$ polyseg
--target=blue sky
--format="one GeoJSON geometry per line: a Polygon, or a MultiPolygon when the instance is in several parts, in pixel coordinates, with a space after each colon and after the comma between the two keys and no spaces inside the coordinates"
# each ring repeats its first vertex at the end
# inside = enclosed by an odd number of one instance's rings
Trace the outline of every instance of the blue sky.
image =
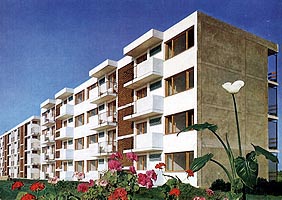
{"type": "MultiPolygon", "coordinates": [[[[75,87],[89,78],[87,72],[106,59],[119,60],[122,56],[123,47],[152,28],[163,31],[197,10],[204,12],[209,15],[279,44],[282,44],[282,0],[276,0],[261,1],[255,0],[234,0],[230,1],[222,0],[136,0],[64,0],[58,1],[50,0],[0,0],[0,93],[1,97],[0,110],[0,134],[12,128],[32,115],[40,115],[40,104],[48,98],[52,98],[58,91],[65,87],[75,87]]],[[[279,64],[281,68],[281,55],[279,54],[279,64]]]]}

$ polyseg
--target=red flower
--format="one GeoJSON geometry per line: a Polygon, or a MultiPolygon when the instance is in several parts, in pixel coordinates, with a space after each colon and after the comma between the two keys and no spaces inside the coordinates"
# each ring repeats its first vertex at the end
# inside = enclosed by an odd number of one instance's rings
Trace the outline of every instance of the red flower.
{"type": "Polygon", "coordinates": [[[34,183],[30,186],[30,190],[33,191],[40,191],[44,189],[45,187],[46,186],[42,183],[40,182],[36,182],[34,183]]]}
{"type": "Polygon", "coordinates": [[[214,191],[208,188],[207,190],[206,188],[206,192],[208,196],[213,196],[214,195],[214,191]]]}
{"type": "Polygon", "coordinates": [[[188,175],[188,177],[193,177],[194,176],[194,172],[190,169],[189,169],[185,171],[188,175]]]}
{"type": "Polygon", "coordinates": [[[35,200],[36,198],[34,195],[27,193],[21,197],[21,200],[35,200]]]}
{"type": "Polygon", "coordinates": [[[87,183],[80,183],[79,185],[78,183],[77,190],[79,192],[83,192],[83,193],[87,192],[89,188],[89,184],[87,183]]]}
{"type": "Polygon", "coordinates": [[[109,196],[108,195],[108,200],[120,200],[118,199],[123,200],[128,200],[127,193],[127,191],[123,188],[116,188],[114,192],[109,196]]]}
{"type": "Polygon", "coordinates": [[[174,188],[170,190],[172,191],[169,192],[169,195],[173,195],[178,197],[180,194],[181,193],[179,189],[178,188],[174,188]]]}
{"type": "Polygon", "coordinates": [[[161,162],[155,165],[155,169],[162,169],[167,166],[166,165],[166,164],[161,162]]]}
{"type": "Polygon", "coordinates": [[[12,189],[11,187],[12,190],[19,189],[24,186],[23,182],[19,181],[14,182],[12,185],[12,189]]]}

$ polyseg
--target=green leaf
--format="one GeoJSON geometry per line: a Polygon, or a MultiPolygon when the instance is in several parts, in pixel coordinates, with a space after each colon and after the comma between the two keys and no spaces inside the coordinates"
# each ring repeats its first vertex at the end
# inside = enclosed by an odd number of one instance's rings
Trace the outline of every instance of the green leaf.
{"type": "Polygon", "coordinates": [[[252,152],[248,153],[246,157],[247,158],[241,157],[237,157],[235,160],[235,167],[237,175],[240,177],[245,185],[251,188],[256,184],[258,173],[258,164],[256,158],[256,154],[253,150],[252,152]]]}
{"type": "Polygon", "coordinates": [[[266,150],[259,146],[256,146],[252,144],[253,148],[254,146],[255,151],[257,154],[258,155],[262,154],[263,155],[264,155],[266,159],[273,161],[271,162],[279,163],[277,156],[274,155],[270,152],[266,150]]]}
{"type": "Polygon", "coordinates": [[[209,161],[210,161],[213,156],[213,154],[211,153],[209,153],[201,157],[195,158],[191,164],[191,166],[190,167],[193,172],[197,172],[198,171],[205,166],[205,164],[209,161]]]}
{"type": "Polygon", "coordinates": [[[203,123],[205,124],[195,124],[187,127],[183,129],[179,132],[178,131],[177,136],[182,132],[188,131],[191,130],[195,130],[200,131],[206,129],[208,129],[213,132],[216,132],[217,128],[218,129],[217,125],[211,124],[210,124],[207,122],[203,123]]]}

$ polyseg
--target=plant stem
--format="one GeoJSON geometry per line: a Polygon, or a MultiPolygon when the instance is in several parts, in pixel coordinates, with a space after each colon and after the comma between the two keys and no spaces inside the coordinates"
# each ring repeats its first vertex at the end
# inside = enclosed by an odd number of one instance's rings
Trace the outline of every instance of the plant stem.
{"type": "Polygon", "coordinates": [[[240,135],[240,131],[239,124],[238,115],[235,96],[236,95],[232,94],[233,102],[234,103],[235,115],[237,127],[238,140],[239,150],[239,155],[242,156],[241,140],[240,135]]]}

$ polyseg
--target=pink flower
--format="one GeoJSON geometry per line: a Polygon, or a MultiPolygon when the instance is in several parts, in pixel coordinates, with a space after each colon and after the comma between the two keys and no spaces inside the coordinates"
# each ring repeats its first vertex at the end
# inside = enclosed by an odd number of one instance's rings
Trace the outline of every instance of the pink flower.
{"type": "Polygon", "coordinates": [[[127,159],[131,161],[137,161],[138,159],[137,155],[133,152],[130,152],[126,154],[127,159]]]}
{"type": "Polygon", "coordinates": [[[89,184],[89,187],[93,187],[94,185],[94,180],[90,179],[89,182],[88,186],[89,184]]]}
{"type": "Polygon", "coordinates": [[[117,153],[113,153],[110,157],[110,159],[115,159],[122,160],[123,159],[123,155],[119,152],[115,152],[117,153]]]}
{"type": "Polygon", "coordinates": [[[146,174],[147,176],[155,181],[157,180],[157,175],[154,170],[150,170],[146,171],[146,174]]]}
{"type": "Polygon", "coordinates": [[[83,193],[87,192],[89,188],[89,184],[87,183],[80,183],[79,185],[78,183],[77,190],[79,192],[83,192],[83,193]]]}
{"type": "Polygon", "coordinates": [[[48,179],[48,183],[51,184],[57,184],[58,180],[58,177],[56,176],[52,178],[50,178],[48,179]]]}
{"type": "Polygon", "coordinates": [[[142,173],[139,173],[138,176],[138,181],[137,179],[138,183],[139,184],[143,186],[147,185],[146,184],[146,181],[147,175],[142,173]]]}
{"type": "Polygon", "coordinates": [[[206,188],[206,192],[208,196],[213,196],[214,195],[214,191],[208,188],[207,190],[206,188]]]}
{"type": "Polygon", "coordinates": [[[146,188],[152,188],[153,184],[152,179],[148,177],[146,179],[146,186],[145,184],[146,188]]]}
{"type": "Polygon", "coordinates": [[[117,160],[109,160],[108,164],[108,168],[112,171],[122,171],[122,164],[117,160]]]}
{"type": "Polygon", "coordinates": [[[107,186],[108,183],[107,180],[104,180],[102,179],[98,181],[98,185],[102,186],[103,187],[107,186]]]}
{"type": "Polygon", "coordinates": [[[130,166],[129,169],[132,174],[136,174],[136,171],[134,166],[130,166]]]}

